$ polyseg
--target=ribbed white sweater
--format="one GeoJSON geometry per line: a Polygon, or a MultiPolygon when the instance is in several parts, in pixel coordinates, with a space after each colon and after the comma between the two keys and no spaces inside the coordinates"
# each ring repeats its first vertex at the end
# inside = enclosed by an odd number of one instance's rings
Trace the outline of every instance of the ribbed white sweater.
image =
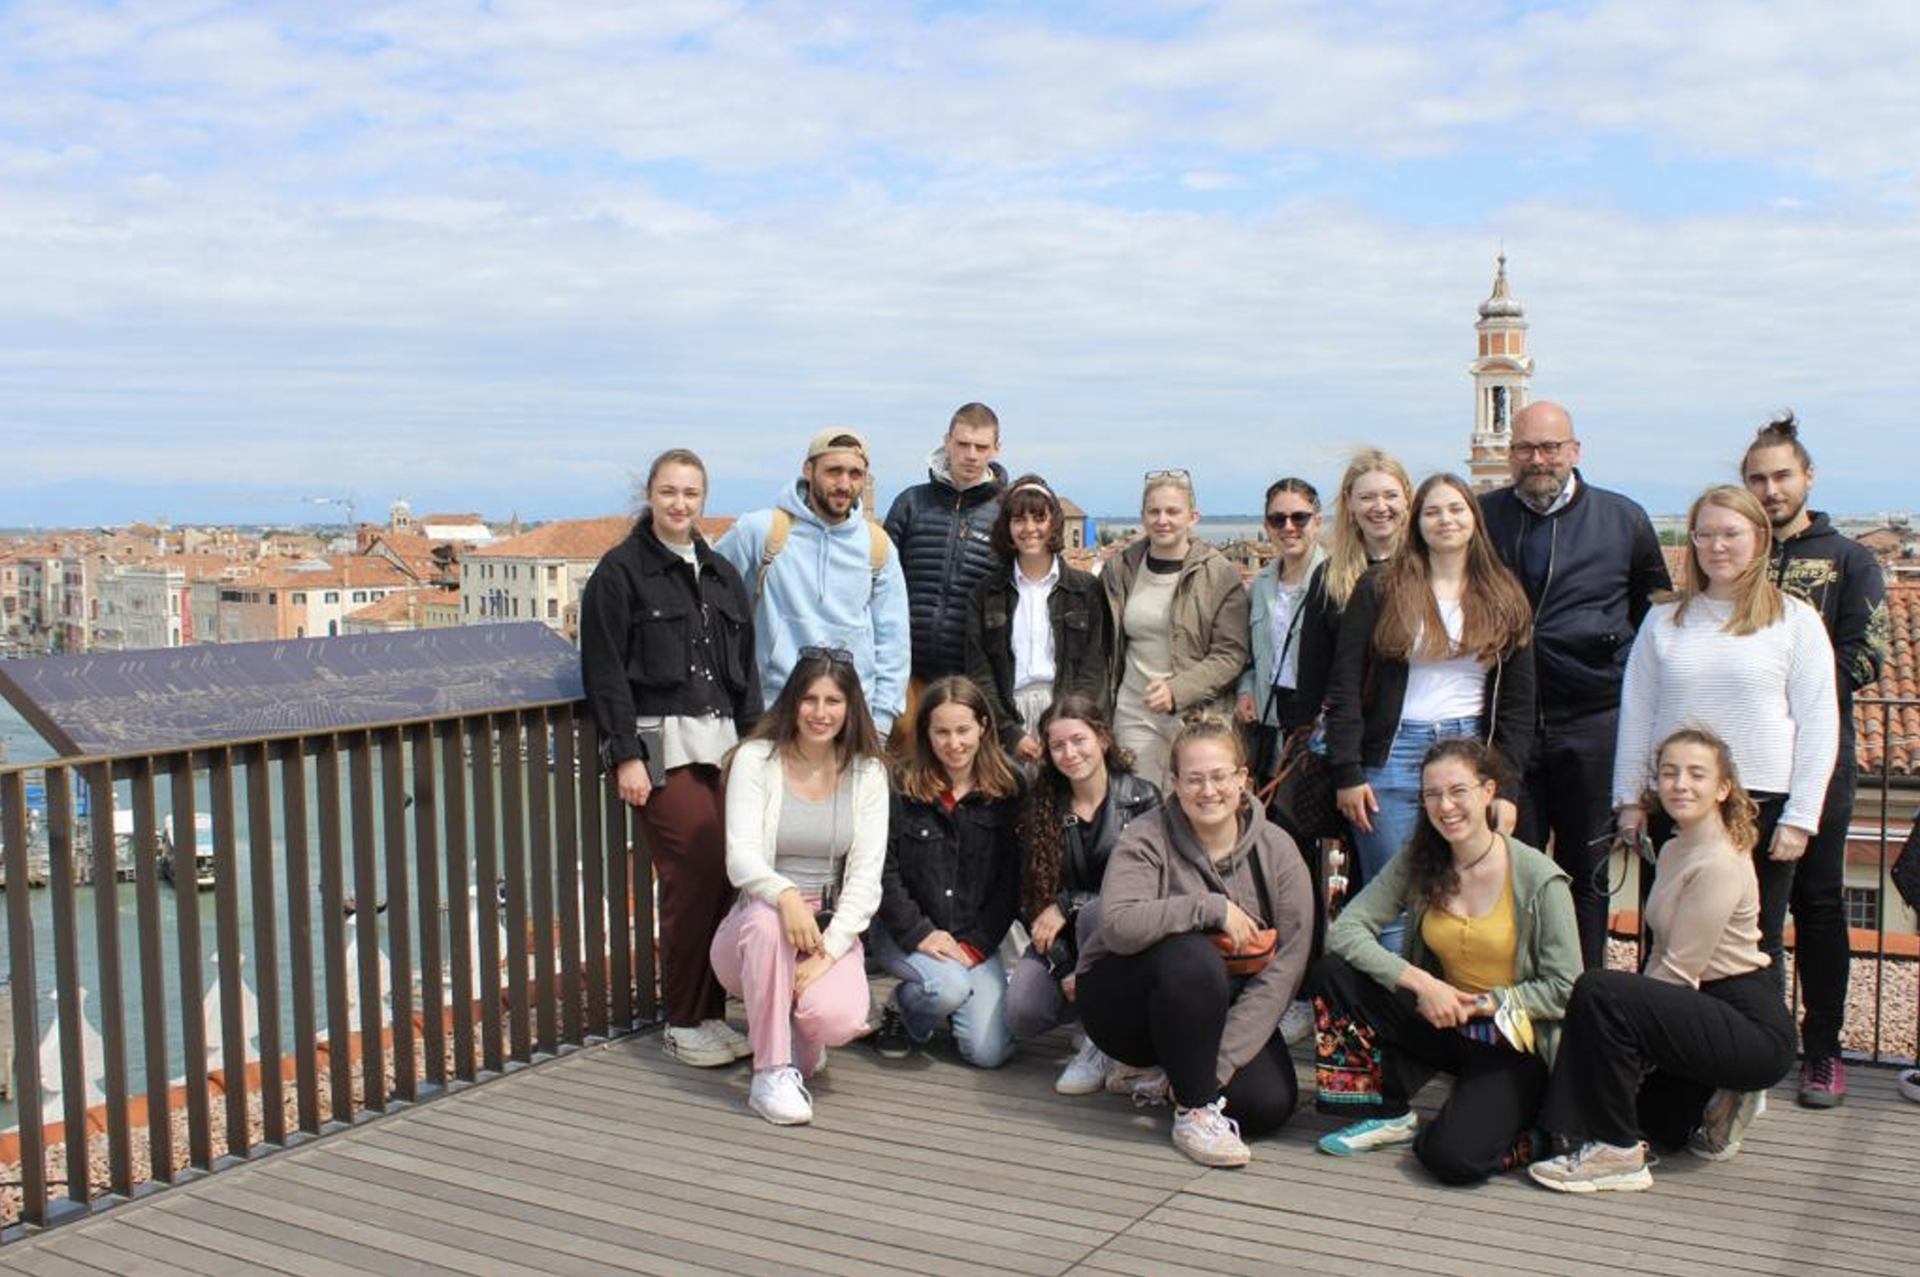
{"type": "Polygon", "coordinates": [[[1764,630],[1738,637],[1725,631],[1732,604],[1696,596],[1680,625],[1674,624],[1675,603],[1660,603],[1650,610],[1631,649],[1625,677],[1613,781],[1614,805],[1638,802],[1651,782],[1656,745],[1670,732],[1689,725],[1709,729],[1728,743],[1741,783],[1748,789],[1788,794],[1781,822],[1814,833],[1837,756],[1839,731],[1834,654],[1820,615],[1802,601],[1788,597],[1783,619],[1764,630]]]}

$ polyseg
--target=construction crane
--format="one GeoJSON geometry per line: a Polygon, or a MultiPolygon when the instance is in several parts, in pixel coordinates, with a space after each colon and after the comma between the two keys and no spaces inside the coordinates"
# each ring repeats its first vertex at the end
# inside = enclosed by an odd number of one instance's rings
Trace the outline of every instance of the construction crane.
{"type": "Polygon", "coordinates": [[[303,503],[328,506],[344,509],[347,515],[347,525],[350,532],[358,526],[356,501],[352,493],[343,497],[311,496],[302,498],[303,503]]]}

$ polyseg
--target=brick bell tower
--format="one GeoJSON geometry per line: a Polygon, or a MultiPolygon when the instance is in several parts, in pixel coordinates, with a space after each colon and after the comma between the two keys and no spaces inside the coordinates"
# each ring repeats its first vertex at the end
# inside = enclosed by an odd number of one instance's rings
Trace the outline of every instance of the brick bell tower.
{"type": "Polygon", "coordinates": [[[1511,294],[1506,273],[1506,256],[1501,252],[1490,297],[1478,307],[1477,357],[1468,370],[1474,381],[1475,413],[1468,457],[1469,478],[1476,491],[1486,491],[1509,483],[1508,454],[1512,418],[1529,402],[1533,361],[1526,351],[1527,322],[1521,304],[1511,294]]]}

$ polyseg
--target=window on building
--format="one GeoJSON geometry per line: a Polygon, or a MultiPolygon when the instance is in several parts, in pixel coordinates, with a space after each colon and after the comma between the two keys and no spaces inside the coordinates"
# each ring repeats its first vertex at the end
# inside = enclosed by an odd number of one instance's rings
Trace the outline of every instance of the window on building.
{"type": "Polygon", "coordinates": [[[328,636],[337,636],[339,632],[338,622],[331,619],[328,623],[328,636]]]}
{"type": "Polygon", "coordinates": [[[362,604],[367,602],[367,591],[356,591],[352,593],[352,602],[362,604]]]}
{"type": "Polygon", "coordinates": [[[558,578],[558,565],[548,565],[546,569],[546,579],[549,585],[557,584],[558,578]]]}
{"type": "Polygon", "coordinates": [[[267,595],[267,603],[270,605],[277,605],[277,592],[269,592],[267,595]]]}
{"type": "Polygon", "coordinates": [[[547,598],[547,620],[557,619],[558,613],[558,604],[557,599],[551,598],[547,598]]]}
{"type": "Polygon", "coordinates": [[[328,591],[324,595],[324,602],[330,604],[337,604],[339,601],[339,592],[328,591]]]}
{"type": "Polygon", "coordinates": [[[1850,928],[1862,930],[1876,930],[1880,924],[1880,892],[1878,888],[1847,886],[1844,890],[1844,902],[1847,924],[1850,928]]]}
{"type": "Polygon", "coordinates": [[[463,615],[471,615],[471,599],[463,599],[462,604],[462,611],[463,615]]]}
{"type": "Polygon", "coordinates": [[[291,600],[294,605],[303,606],[306,604],[307,600],[305,593],[296,592],[291,596],[291,600]]]}
{"type": "Polygon", "coordinates": [[[517,596],[512,599],[512,615],[516,618],[520,615],[519,603],[519,599],[517,596]]]}

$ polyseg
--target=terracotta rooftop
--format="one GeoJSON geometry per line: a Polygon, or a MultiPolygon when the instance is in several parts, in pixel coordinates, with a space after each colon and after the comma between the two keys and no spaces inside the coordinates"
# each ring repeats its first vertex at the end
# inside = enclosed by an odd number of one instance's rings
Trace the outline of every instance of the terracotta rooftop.
{"type": "Polygon", "coordinates": [[[420,618],[429,603],[457,602],[457,592],[428,591],[402,591],[390,594],[381,599],[347,614],[345,620],[351,622],[394,622],[420,618]]]}
{"type": "Polygon", "coordinates": [[[633,526],[633,518],[622,515],[590,519],[554,521],[512,538],[492,543],[469,552],[468,559],[495,558],[550,559],[596,561],[627,536],[633,526]]]}
{"type": "Polygon", "coordinates": [[[1856,755],[1863,773],[1879,771],[1883,764],[1883,741],[1887,756],[1886,763],[1893,776],[1908,777],[1920,776],[1920,583],[1888,582],[1888,600],[1891,628],[1891,651],[1882,678],[1861,693],[1862,697],[1901,697],[1917,702],[1906,706],[1855,704],[1854,715],[1857,736],[1856,755]]]}

